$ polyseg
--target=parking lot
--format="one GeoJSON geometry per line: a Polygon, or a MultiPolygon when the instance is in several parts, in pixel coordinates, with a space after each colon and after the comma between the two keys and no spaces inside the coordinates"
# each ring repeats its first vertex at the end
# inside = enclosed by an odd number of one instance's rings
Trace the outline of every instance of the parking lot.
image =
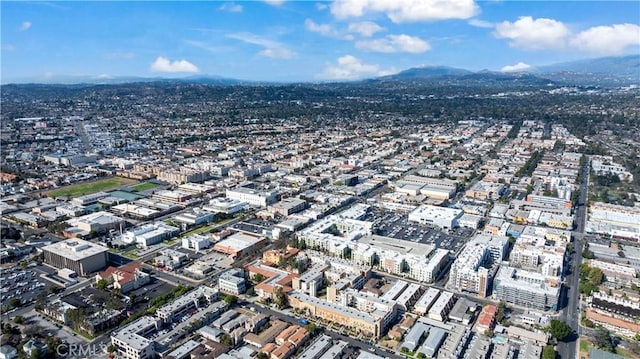
{"type": "Polygon", "coordinates": [[[440,248],[448,249],[455,252],[459,250],[470,236],[473,234],[473,230],[468,228],[460,228],[445,232],[439,229],[416,223],[408,223],[406,215],[401,215],[394,213],[385,213],[381,214],[373,211],[367,214],[364,220],[374,222],[374,233],[378,235],[427,244],[432,244],[440,248]]]}
{"type": "Polygon", "coordinates": [[[69,343],[75,343],[80,344],[86,342],[85,338],[72,332],[61,325],[53,322],[46,318],[44,315],[40,314],[34,310],[25,316],[25,325],[32,325],[42,329],[42,334],[49,337],[55,336],[59,337],[63,341],[69,343]]]}
{"type": "Polygon", "coordinates": [[[20,299],[21,303],[23,304],[35,301],[39,293],[43,291],[47,293],[48,287],[52,285],[40,277],[40,273],[32,268],[38,264],[32,263],[31,267],[23,268],[15,266],[3,270],[1,285],[1,297],[0,302],[4,304],[8,302],[12,298],[20,299]]]}

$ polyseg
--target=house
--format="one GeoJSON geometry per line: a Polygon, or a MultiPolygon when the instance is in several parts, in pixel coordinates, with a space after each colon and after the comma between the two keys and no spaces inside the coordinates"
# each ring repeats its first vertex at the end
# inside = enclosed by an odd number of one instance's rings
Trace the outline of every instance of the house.
{"type": "Polygon", "coordinates": [[[101,272],[96,275],[96,283],[102,280],[106,280],[109,284],[113,284],[114,288],[119,289],[123,294],[141,287],[149,283],[150,282],[150,278],[149,274],[143,272],[140,268],[141,267],[139,263],[134,263],[118,268],[109,266],[105,271],[101,272]]]}

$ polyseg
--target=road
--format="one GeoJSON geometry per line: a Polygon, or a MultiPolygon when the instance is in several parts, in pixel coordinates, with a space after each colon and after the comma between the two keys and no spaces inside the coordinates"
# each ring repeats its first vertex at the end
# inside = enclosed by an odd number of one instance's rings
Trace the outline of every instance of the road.
{"type": "MultiPolygon", "coordinates": [[[[580,307],[579,278],[579,268],[582,258],[583,243],[586,218],[586,211],[590,161],[586,160],[584,166],[581,170],[583,179],[580,185],[580,193],[575,215],[576,228],[572,234],[574,241],[574,253],[570,255],[570,273],[565,277],[565,282],[568,289],[563,292],[565,298],[561,298],[561,302],[567,303],[560,315],[560,320],[564,321],[572,327],[576,333],[579,333],[580,307]]],[[[576,358],[577,352],[577,339],[578,335],[576,334],[566,341],[558,343],[557,350],[561,358],[576,358]]]]}
{"type": "MultiPolygon", "coordinates": [[[[360,349],[362,351],[372,353],[384,357],[396,359],[401,359],[401,357],[391,352],[389,352],[378,347],[374,347],[370,344],[365,343],[325,328],[321,328],[323,333],[334,339],[346,342],[352,347],[360,349]],[[369,350],[373,348],[375,351],[369,350]]],[[[268,316],[273,316],[283,321],[291,324],[300,325],[299,321],[297,318],[261,305],[247,303],[247,307],[253,307],[255,311],[268,316]]]]}

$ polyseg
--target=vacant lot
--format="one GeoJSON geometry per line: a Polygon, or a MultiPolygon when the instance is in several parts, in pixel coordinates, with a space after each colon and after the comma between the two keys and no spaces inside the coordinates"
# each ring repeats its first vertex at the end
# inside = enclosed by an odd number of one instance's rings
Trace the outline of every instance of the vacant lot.
{"type": "Polygon", "coordinates": [[[113,178],[102,179],[100,180],[71,185],[54,190],[48,193],[49,196],[54,198],[63,197],[74,197],[117,188],[126,185],[136,183],[135,180],[117,177],[111,177],[113,178]]]}

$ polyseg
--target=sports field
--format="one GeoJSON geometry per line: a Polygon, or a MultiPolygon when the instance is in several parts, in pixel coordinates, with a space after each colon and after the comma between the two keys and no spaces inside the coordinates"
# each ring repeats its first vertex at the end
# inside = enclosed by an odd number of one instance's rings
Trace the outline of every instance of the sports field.
{"type": "Polygon", "coordinates": [[[47,193],[49,197],[57,198],[62,197],[75,197],[79,196],[112,189],[135,183],[138,181],[119,177],[113,177],[111,178],[103,179],[95,181],[72,185],[60,188],[47,193]]]}
{"type": "Polygon", "coordinates": [[[155,188],[159,186],[159,185],[154,183],[148,182],[144,182],[146,183],[142,183],[132,186],[131,187],[132,190],[139,192],[155,188]]]}

